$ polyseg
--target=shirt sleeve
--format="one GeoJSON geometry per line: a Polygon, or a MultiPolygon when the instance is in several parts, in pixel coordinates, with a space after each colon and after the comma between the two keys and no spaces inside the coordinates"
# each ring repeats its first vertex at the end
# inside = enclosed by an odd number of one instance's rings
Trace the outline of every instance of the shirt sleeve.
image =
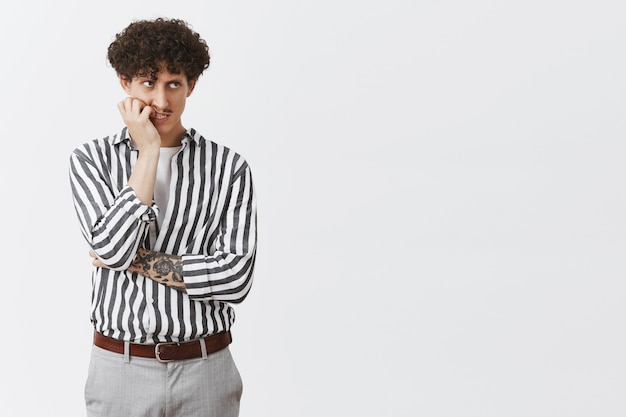
{"type": "Polygon", "coordinates": [[[249,166],[245,163],[235,176],[229,190],[228,203],[223,215],[209,255],[187,254],[182,256],[183,266],[183,278],[185,282],[187,294],[193,299],[210,299],[234,303],[242,302],[251,288],[256,255],[257,233],[256,198],[249,166]]]}
{"type": "Polygon", "coordinates": [[[158,214],[158,210],[155,205],[149,206],[142,204],[131,187],[127,186],[117,191],[108,179],[111,175],[105,171],[105,164],[94,161],[87,152],[77,149],[71,154],[69,171],[73,200],[79,221],[81,231],[88,244],[102,262],[109,268],[115,270],[126,270],[132,262],[140,244],[148,232],[149,224],[155,220],[158,214]]]}

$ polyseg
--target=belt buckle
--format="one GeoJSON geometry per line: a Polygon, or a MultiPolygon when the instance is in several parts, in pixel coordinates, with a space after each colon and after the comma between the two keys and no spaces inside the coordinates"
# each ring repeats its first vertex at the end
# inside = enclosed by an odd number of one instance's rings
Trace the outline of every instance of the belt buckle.
{"type": "Polygon", "coordinates": [[[166,363],[176,360],[174,359],[162,359],[160,356],[160,349],[162,346],[175,345],[179,345],[179,343],[175,342],[162,342],[155,345],[155,356],[157,361],[161,363],[166,363]]]}

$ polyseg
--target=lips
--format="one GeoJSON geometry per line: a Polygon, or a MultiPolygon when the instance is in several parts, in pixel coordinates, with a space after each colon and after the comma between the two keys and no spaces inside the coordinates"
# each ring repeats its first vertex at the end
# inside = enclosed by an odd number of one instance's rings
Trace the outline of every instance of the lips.
{"type": "Polygon", "coordinates": [[[169,114],[167,114],[157,113],[150,117],[151,120],[159,122],[159,121],[163,121],[169,117],[169,114]]]}

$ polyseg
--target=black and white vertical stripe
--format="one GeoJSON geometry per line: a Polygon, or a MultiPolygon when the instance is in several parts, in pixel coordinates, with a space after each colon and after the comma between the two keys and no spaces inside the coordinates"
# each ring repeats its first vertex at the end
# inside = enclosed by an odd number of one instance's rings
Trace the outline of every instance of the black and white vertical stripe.
{"type": "Polygon", "coordinates": [[[172,179],[168,207],[147,206],[142,204],[127,183],[139,151],[132,148],[127,130],[123,129],[119,134],[87,143],[76,149],[70,157],[70,183],[81,231],[91,248],[110,269],[95,268],[92,275],[93,285],[91,318],[96,330],[110,337],[137,343],[153,343],[163,341],[184,341],[230,329],[234,321],[234,311],[231,304],[241,302],[247,295],[252,284],[257,242],[256,217],[256,199],[249,166],[241,156],[226,147],[207,140],[191,128],[184,137],[181,150],[172,158],[172,179]],[[126,272],[139,246],[165,253],[182,256],[186,294],[156,283],[138,274],[126,272]],[[160,229],[156,221],[159,210],[165,210],[160,229]]]}

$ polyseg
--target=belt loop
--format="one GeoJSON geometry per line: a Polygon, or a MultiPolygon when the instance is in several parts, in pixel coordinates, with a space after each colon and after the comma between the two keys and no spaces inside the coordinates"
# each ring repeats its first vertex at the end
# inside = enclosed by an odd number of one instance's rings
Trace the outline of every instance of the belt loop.
{"type": "Polygon", "coordinates": [[[207,359],[207,354],[206,343],[204,338],[203,338],[199,340],[201,348],[202,355],[202,359],[205,360],[207,359]]]}
{"type": "Polygon", "coordinates": [[[125,363],[129,363],[130,361],[130,342],[126,341],[124,343],[124,361],[125,363]]]}

